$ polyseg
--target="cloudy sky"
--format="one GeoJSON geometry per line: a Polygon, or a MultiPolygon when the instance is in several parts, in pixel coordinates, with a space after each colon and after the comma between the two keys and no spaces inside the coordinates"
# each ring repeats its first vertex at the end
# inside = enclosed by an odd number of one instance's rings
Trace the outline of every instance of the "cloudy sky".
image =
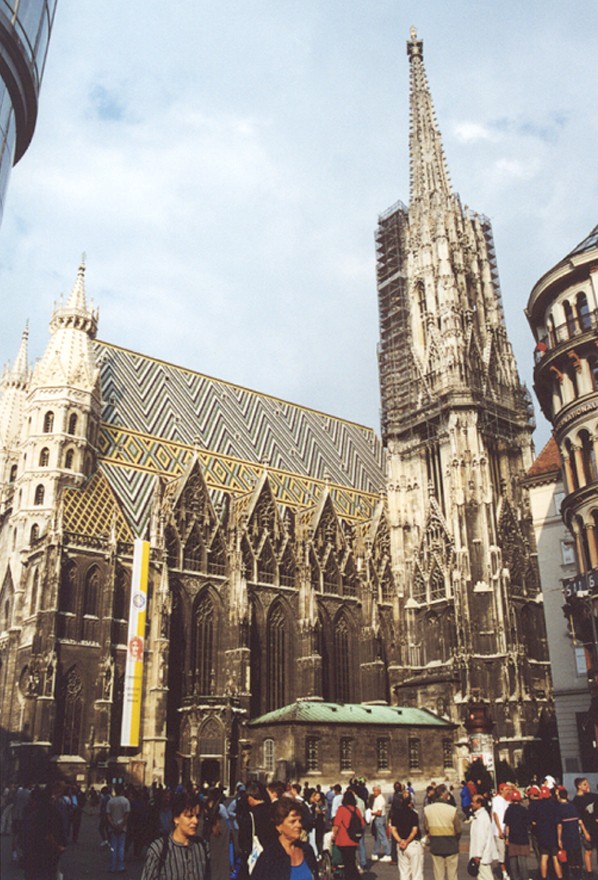
{"type": "MultiPolygon", "coordinates": [[[[588,233],[598,220],[597,146],[598,4],[592,0],[503,0],[499,3],[464,0],[183,0],[167,4],[152,0],[59,0],[42,93],[38,126],[29,152],[13,171],[0,238],[1,363],[14,359],[23,327],[29,319],[31,356],[43,353],[53,302],[71,290],[82,251],[87,253],[87,292],[100,308],[100,338],[200,371],[378,428],[379,404],[376,363],[377,321],[374,234],[378,214],[399,199],[408,201],[408,63],[404,47],[411,24],[417,25],[453,184],[466,204],[492,218],[507,322],[524,380],[531,386],[532,337],[522,311],[534,282],[588,233]]],[[[546,425],[538,414],[537,447],[548,438],[546,425]]]]}

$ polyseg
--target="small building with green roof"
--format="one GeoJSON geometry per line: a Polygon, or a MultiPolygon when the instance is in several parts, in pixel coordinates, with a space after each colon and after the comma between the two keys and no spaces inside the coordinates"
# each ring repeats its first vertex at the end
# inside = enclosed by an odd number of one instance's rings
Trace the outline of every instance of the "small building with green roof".
{"type": "Polygon", "coordinates": [[[336,703],[310,699],[300,699],[251,720],[248,725],[250,740],[250,759],[249,774],[264,780],[308,780],[312,783],[331,784],[344,781],[356,775],[364,776],[369,780],[423,780],[454,775],[454,724],[425,708],[406,707],[375,703],[336,703]]]}

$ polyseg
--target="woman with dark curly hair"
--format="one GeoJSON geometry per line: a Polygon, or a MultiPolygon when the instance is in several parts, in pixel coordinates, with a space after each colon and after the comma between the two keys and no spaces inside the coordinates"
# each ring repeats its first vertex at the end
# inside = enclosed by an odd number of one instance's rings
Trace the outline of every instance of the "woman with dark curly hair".
{"type": "Polygon", "coordinates": [[[284,796],[271,804],[271,819],[277,831],[277,840],[264,849],[257,861],[250,880],[318,880],[318,869],[314,851],[310,845],[301,841],[302,821],[300,805],[291,797],[284,796]]]}

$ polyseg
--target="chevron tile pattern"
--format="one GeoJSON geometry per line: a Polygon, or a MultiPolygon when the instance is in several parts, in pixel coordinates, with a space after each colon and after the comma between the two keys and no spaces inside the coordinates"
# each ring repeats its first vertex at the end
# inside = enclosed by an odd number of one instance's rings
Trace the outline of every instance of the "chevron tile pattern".
{"type": "Polygon", "coordinates": [[[295,507],[315,505],[324,485],[328,483],[340,516],[360,520],[370,516],[383,483],[381,444],[372,429],[305,408],[98,341],[94,343],[101,368],[103,419],[99,444],[101,467],[122,502],[137,535],[144,531],[149,514],[149,503],[157,475],[177,476],[183,473],[193,454],[198,455],[204,467],[207,485],[218,492],[250,492],[266,465],[280,502],[295,507]]]}

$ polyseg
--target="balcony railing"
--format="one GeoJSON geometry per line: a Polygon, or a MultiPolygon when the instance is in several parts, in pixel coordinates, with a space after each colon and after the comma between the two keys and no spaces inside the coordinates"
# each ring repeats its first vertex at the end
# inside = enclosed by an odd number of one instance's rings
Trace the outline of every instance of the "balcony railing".
{"type": "Polygon", "coordinates": [[[572,317],[566,322],[553,328],[546,334],[539,339],[534,354],[535,364],[538,364],[547,353],[557,348],[562,344],[575,339],[589,332],[598,330],[598,309],[586,313],[580,317],[572,317]]]}

